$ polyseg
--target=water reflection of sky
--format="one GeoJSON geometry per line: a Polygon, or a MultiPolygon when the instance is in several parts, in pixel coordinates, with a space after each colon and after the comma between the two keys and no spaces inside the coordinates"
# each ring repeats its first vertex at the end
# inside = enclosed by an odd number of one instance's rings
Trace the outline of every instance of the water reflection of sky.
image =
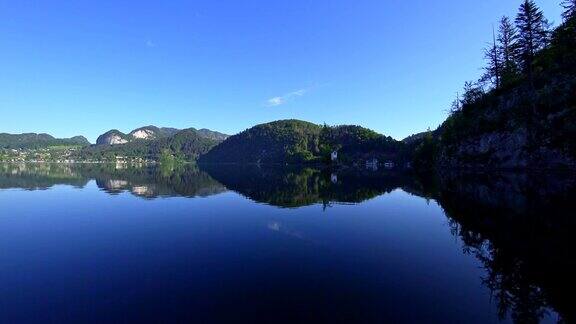
{"type": "MultiPolygon", "coordinates": [[[[237,173],[220,171],[212,174],[196,169],[160,175],[154,171],[110,174],[102,170],[63,172],[53,179],[31,173],[0,175],[1,188],[21,187],[28,190],[0,189],[0,280],[2,321],[25,322],[42,319],[83,321],[96,318],[100,321],[129,320],[228,320],[232,318],[269,319],[285,313],[285,320],[379,322],[383,321],[498,322],[500,312],[505,321],[546,320],[558,317],[551,307],[558,308],[565,318],[572,316],[563,288],[574,284],[570,276],[551,267],[569,268],[571,260],[562,259],[561,242],[567,249],[572,241],[564,234],[575,225],[566,219],[553,218],[560,226],[545,235],[528,234],[521,225],[511,226],[516,216],[540,229],[539,220],[516,205],[518,201],[533,204],[536,199],[512,199],[513,195],[526,194],[527,186],[492,184],[449,179],[432,180],[386,174],[376,175],[339,173],[336,185],[332,180],[332,172],[309,171],[275,174],[265,172],[246,178],[237,173]],[[535,242],[528,255],[509,241],[535,242]],[[547,251],[545,260],[539,251],[547,251]]],[[[556,191],[540,201],[554,202],[558,208],[547,208],[550,217],[555,216],[566,193],[556,191]]],[[[533,210],[544,208],[535,203],[533,210]]]]}

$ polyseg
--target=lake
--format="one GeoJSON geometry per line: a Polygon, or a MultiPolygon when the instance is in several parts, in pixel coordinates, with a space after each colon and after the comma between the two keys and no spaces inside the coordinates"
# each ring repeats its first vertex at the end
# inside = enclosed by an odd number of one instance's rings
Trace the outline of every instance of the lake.
{"type": "Polygon", "coordinates": [[[0,164],[0,323],[36,323],[189,322],[200,323],[241,322],[447,323],[576,322],[574,299],[574,255],[576,222],[573,210],[576,196],[575,181],[571,175],[514,174],[474,174],[464,173],[421,176],[384,171],[346,169],[333,171],[304,168],[241,166],[219,166],[139,167],[118,165],[0,164]]]}

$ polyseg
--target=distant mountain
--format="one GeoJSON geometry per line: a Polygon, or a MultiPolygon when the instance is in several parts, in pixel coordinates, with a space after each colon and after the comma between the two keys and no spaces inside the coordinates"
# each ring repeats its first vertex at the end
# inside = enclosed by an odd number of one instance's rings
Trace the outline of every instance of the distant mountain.
{"type": "Polygon", "coordinates": [[[229,135],[203,128],[195,131],[202,137],[210,139],[219,141],[223,141],[227,139],[229,135]]]}
{"type": "Polygon", "coordinates": [[[409,145],[415,143],[420,142],[425,138],[428,133],[429,132],[419,132],[421,133],[417,133],[410,135],[402,140],[402,142],[409,145]]]}
{"type": "Polygon", "coordinates": [[[75,158],[80,159],[104,160],[113,159],[117,157],[138,158],[143,158],[155,160],[159,160],[162,156],[167,154],[183,160],[195,160],[201,155],[206,153],[221,141],[209,138],[193,128],[177,131],[173,135],[173,129],[151,129],[149,126],[132,131],[130,136],[115,130],[107,132],[99,137],[100,142],[110,144],[100,144],[87,147],[80,151],[75,158]],[[136,134],[136,139],[133,135],[136,134]]]}
{"type": "Polygon", "coordinates": [[[128,134],[130,136],[134,138],[141,139],[155,139],[172,136],[176,134],[180,130],[173,128],[159,128],[155,126],[146,126],[134,130],[128,134]]]}
{"type": "Polygon", "coordinates": [[[90,145],[89,141],[83,136],[77,136],[70,138],[56,138],[48,134],[41,133],[41,134],[34,133],[14,134],[0,133],[0,148],[9,149],[33,149],[44,148],[54,146],[85,146],[90,145]]]}
{"type": "Polygon", "coordinates": [[[121,132],[117,130],[111,130],[101,135],[97,138],[96,145],[112,145],[123,144],[127,143],[132,140],[132,137],[121,132]]]}
{"type": "Polygon", "coordinates": [[[373,131],[359,126],[338,126],[334,127],[322,126],[299,120],[282,120],[255,126],[236,135],[231,136],[200,158],[201,163],[285,163],[292,164],[322,162],[329,161],[331,152],[338,151],[338,161],[350,163],[359,162],[373,158],[399,160],[403,144],[389,137],[384,136],[373,131]]]}
{"type": "MultiPolygon", "coordinates": [[[[114,145],[125,144],[137,140],[156,140],[173,136],[177,134],[181,130],[174,128],[161,128],[151,125],[135,129],[127,134],[123,133],[118,130],[111,130],[99,136],[96,142],[97,145],[114,145]]],[[[228,135],[206,129],[196,130],[193,127],[187,130],[193,130],[197,132],[198,136],[208,139],[219,141],[226,139],[228,135]]]]}

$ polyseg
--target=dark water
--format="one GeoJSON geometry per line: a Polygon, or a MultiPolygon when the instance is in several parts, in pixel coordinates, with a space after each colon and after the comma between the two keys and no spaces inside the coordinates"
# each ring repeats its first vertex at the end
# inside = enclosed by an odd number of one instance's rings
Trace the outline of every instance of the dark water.
{"type": "Polygon", "coordinates": [[[576,223],[574,210],[575,186],[570,176],[504,174],[476,175],[457,174],[421,177],[385,172],[343,170],[334,172],[306,169],[239,167],[120,168],[110,165],[73,166],[48,164],[0,165],[0,322],[4,323],[221,322],[338,322],[355,323],[410,322],[422,323],[575,322],[574,290],[576,223]]]}

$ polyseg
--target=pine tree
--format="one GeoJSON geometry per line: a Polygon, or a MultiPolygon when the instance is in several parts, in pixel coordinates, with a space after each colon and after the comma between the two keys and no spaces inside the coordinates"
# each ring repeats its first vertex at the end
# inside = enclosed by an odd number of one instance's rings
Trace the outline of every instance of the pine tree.
{"type": "Polygon", "coordinates": [[[465,82],[463,93],[463,96],[460,102],[461,104],[461,108],[459,109],[463,109],[467,106],[469,106],[475,103],[479,100],[481,99],[484,94],[484,92],[481,87],[480,88],[477,84],[470,82],[465,82]]]}
{"type": "Polygon", "coordinates": [[[496,88],[500,88],[501,82],[501,74],[502,70],[501,58],[500,52],[497,45],[495,33],[493,28],[493,42],[489,47],[485,49],[485,58],[488,62],[488,66],[485,68],[486,72],[482,80],[493,80],[494,84],[496,88]]]}
{"type": "Polygon", "coordinates": [[[502,83],[505,83],[507,79],[511,78],[517,73],[517,68],[515,60],[518,56],[518,33],[516,28],[511,21],[509,17],[503,16],[500,21],[499,30],[497,41],[498,41],[498,49],[502,64],[502,83]]]}
{"type": "Polygon", "coordinates": [[[519,34],[518,40],[519,52],[519,61],[524,71],[528,76],[532,84],[533,81],[533,69],[532,65],[536,52],[545,47],[548,41],[548,22],[539,8],[533,0],[525,0],[523,4],[521,5],[516,19],[516,23],[519,34]]]}
{"type": "Polygon", "coordinates": [[[576,0],[564,0],[562,3],[563,8],[564,6],[565,11],[563,14],[563,18],[567,21],[575,17],[576,11],[576,0]]]}
{"type": "Polygon", "coordinates": [[[450,110],[449,113],[452,114],[459,113],[457,112],[461,111],[461,103],[459,93],[456,93],[456,97],[454,101],[451,104],[450,110]]]}

